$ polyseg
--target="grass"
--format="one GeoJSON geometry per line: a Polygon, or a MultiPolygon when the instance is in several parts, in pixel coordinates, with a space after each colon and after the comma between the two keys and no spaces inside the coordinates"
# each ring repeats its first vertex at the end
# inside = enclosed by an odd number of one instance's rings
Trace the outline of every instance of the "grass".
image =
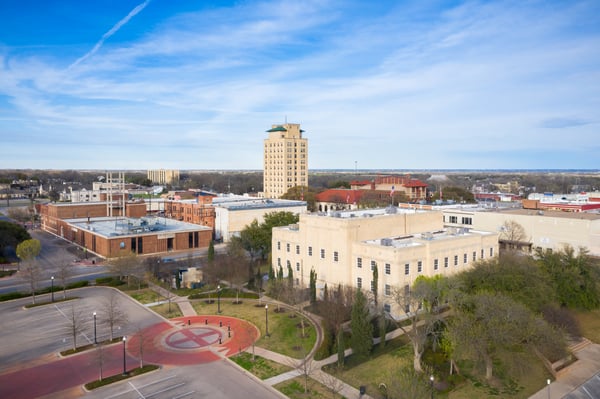
{"type": "Polygon", "coordinates": [[[172,302],[171,303],[170,305],[167,303],[159,305],[153,306],[151,309],[156,312],[162,316],[166,318],[172,318],[179,317],[183,316],[182,312],[181,312],[179,307],[176,303],[172,302]],[[170,306],[170,310],[172,311],[169,311],[169,305],[170,306]]]}
{"type": "Polygon", "coordinates": [[[101,380],[96,380],[85,384],[85,388],[88,390],[92,390],[107,385],[130,378],[149,372],[155,370],[160,367],[156,365],[145,365],[141,368],[136,368],[128,371],[126,375],[120,374],[110,376],[101,380]]]}
{"type": "Polygon", "coordinates": [[[333,392],[328,388],[314,379],[309,378],[308,383],[308,392],[304,394],[304,387],[305,381],[303,376],[301,376],[288,380],[278,384],[274,385],[274,388],[278,390],[289,398],[294,399],[315,398],[313,399],[345,398],[337,393],[333,397],[333,392]]]}
{"type": "Polygon", "coordinates": [[[286,372],[292,370],[292,368],[264,358],[257,356],[252,361],[252,354],[247,352],[243,352],[229,359],[233,361],[248,371],[262,380],[268,379],[269,378],[286,372]]]}
{"type": "Polygon", "coordinates": [[[575,316],[579,323],[582,331],[582,335],[595,343],[600,343],[600,309],[589,311],[574,311],[575,316]]]}
{"type": "Polygon", "coordinates": [[[128,291],[125,292],[134,299],[143,304],[153,303],[167,299],[149,288],[144,288],[140,290],[128,291]]]}
{"type": "MultiPolygon", "coordinates": [[[[266,318],[264,305],[256,307],[256,301],[244,299],[241,304],[233,304],[236,298],[221,298],[222,315],[234,317],[249,321],[260,329],[261,336],[255,345],[296,358],[303,358],[313,347],[316,341],[316,332],[314,326],[305,318],[305,337],[301,337],[300,316],[296,315],[290,310],[280,313],[276,312],[276,306],[271,304],[268,310],[268,324],[270,336],[266,338],[266,318]]],[[[192,303],[198,314],[216,314],[218,305],[216,299],[213,304],[208,304],[203,300],[192,301],[192,303]]]]}

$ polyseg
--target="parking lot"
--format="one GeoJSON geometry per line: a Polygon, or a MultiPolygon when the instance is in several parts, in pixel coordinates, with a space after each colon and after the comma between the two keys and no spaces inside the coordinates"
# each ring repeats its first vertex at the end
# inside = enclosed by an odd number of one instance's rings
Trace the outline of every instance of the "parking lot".
{"type": "MultiPolygon", "coordinates": [[[[106,298],[114,291],[119,297],[119,306],[127,315],[127,321],[115,326],[115,336],[125,335],[131,337],[138,331],[169,323],[160,316],[118,291],[105,287],[91,287],[68,291],[69,296],[77,299],[30,308],[23,307],[31,302],[31,298],[25,298],[0,304],[1,323],[0,328],[3,343],[0,347],[0,397],[27,398],[46,396],[60,398],[80,397],[103,398],[214,398],[277,398],[283,396],[226,360],[214,354],[208,363],[193,364],[189,362],[190,353],[183,365],[173,365],[174,354],[169,354],[170,364],[154,372],[104,387],[88,393],[83,390],[82,385],[99,377],[100,368],[97,349],[92,349],[77,355],[60,358],[59,352],[73,347],[73,331],[71,321],[74,315],[81,321],[76,337],[78,347],[94,342],[94,322],[93,313],[97,312],[96,335],[99,342],[109,338],[109,329],[102,317],[106,308],[106,298]]],[[[134,348],[128,348],[125,357],[122,344],[118,343],[106,347],[102,366],[104,377],[121,372],[125,358],[128,370],[139,364],[134,348]]],[[[50,300],[46,295],[38,297],[38,301],[50,300]]],[[[198,363],[207,357],[198,356],[198,363]]],[[[176,323],[172,323],[174,328],[179,328],[176,323]]]]}

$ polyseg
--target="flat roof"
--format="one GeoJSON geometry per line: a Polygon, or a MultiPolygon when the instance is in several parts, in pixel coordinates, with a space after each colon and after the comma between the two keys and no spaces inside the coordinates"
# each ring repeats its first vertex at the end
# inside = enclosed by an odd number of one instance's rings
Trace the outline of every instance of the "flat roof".
{"type": "Polygon", "coordinates": [[[272,199],[266,199],[248,198],[244,197],[240,198],[230,198],[220,197],[217,201],[213,200],[213,204],[215,207],[224,208],[230,210],[262,209],[265,208],[277,208],[294,207],[307,206],[307,201],[272,199]]]}
{"type": "Polygon", "coordinates": [[[596,220],[600,219],[600,214],[596,213],[586,212],[571,212],[551,210],[514,209],[497,209],[496,212],[505,214],[524,215],[537,216],[552,217],[570,219],[596,220]]]}
{"type": "Polygon", "coordinates": [[[467,228],[460,228],[448,227],[436,231],[411,234],[400,236],[388,237],[363,241],[364,243],[386,247],[401,248],[424,245],[426,242],[456,239],[463,237],[475,235],[489,235],[497,233],[475,230],[467,228]]]}
{"type": "Polygon", "coordinates": [[[103,217],[101,218],[91,218],[89,222],[87,218],[68,219],[65,221],[73,227],[92,232],[96,234],[107,238],[127,236],[134,236],[183,232],[189,232],[205,230],[212,231],[212,228],[205,226],[183,222],[167,218],[149,217],[136,218],[118,217],[103,217]]]}
{"type": "Polygon", "coordinates": [[[369,217],[402,214],[410,214],[432,212],[431,210],[416,209],[392,207],[385,208],[362,209],[358,210],[345,210],[326,212],[321,212],[314,214],[310,214],[310,216],[325,217],[348,219],[353,218],[364,218],[369,217]]]}

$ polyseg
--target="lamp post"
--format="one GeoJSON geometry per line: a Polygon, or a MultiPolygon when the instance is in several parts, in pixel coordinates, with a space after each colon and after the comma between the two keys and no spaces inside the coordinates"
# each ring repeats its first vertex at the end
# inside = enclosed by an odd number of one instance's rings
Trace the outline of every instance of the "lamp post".
{"type": "Polygon", "coordinates": [[[123,336],[123,373],[124,377],[127,373],[126,372],[126,343],[127,337],[125,336],[123,336]]]}
{"type": "Polygon", "coordinates": [[[97,314],[94,310],[93,314],[94,328],[94,344],[97,344],[97,329],[96,318],[97,314]]]}
{"type": "Polygon", "coordinates": [[[217,290],[218,302],[217,300],[218,304],[218,311],[219,315],[221,313],[220,304],[221,289],[220,285],[218,285],[217,290]]]}
{"type": "Polygon", "coordinates": [[[269,337],[268,322],[268,304],[266,304],[265,307],[265,312],[266,330],[266,337],[269,337]]]}
{"type": "Polygon", "coordinates": [[[51,276],[51,302],[54,302],[54,295],[53,288],[54,280],[54,276],[51,276]]]}
{"type": "Polygon", "coordinates": [[[431,399],[435,398],[434,397],[434,376],[432,375],[430,376],[431,390],[431,399]]]}
{"type": "Polygon", "coordinates": [[[551,395],[550,397],[550,386],[551,380],[549,379],[547,379],[547,398],[550,399],[551,395]]]}

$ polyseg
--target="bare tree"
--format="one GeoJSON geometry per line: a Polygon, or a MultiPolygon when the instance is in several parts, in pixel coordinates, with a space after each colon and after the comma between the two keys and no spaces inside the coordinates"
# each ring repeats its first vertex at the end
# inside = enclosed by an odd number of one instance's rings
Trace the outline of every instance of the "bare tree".
{"type": "Polygon", "coordinates": [[[144,347],[147,342],[150,338],[147,333],[145,329],[143,329],[139,324],[136,329],[136,336],[138,340],[137,345],[137,355],[139,358],[140,363],[139,365],[140,369],[143,368],[144,364],[143,359],[144,351],[144,347]]]}
{"type": "Polygon", "coordinates": [[[527,236],[526,232],[523,226],[517,222],[513,220],[507,220],[501,225],[500,229],[499,240],[505,244],[509,250],[514,250],[519,249],[525,244],[529,244],[530,240],[527,236]]]}
{"type": "Polygon", "coordinates": [[[127,284],[129,287],[130,281],[129,277],[133,270],[138,266],[139,262],[137,255],[133,252],[128,252],[117,258],[113,259],[109,265],[110,270],[114,273],[118,275],[120,279],[127,278],[127,284]]]}
{"type": "Polygon", "coordinates": [[[331,374],[325,372],[321,372],[321,377],[320,382],[323,383],[332,395],[332,399],[335,399],[339,393],[343,390],[344,386],[344,382],[339,379],[335,376],[331,374]]]}
{"type": "Polygon", "coordinates": [[[24,262],[24,266],[21,270],[21,273],[27,281],[29,285],[32,296],[33,305],[36,301],[35,292],[42,277],[42,273],[40,268],[35,259],[31,259],[24,262]]]}
{"type": "Polygon", "coordinates": [[[117,291],[111,290],[110,294],[102,301],[103,307],[101,314],[103,318],[103,323],[109,327],[110,333],[110,340],[112,341],[114,337],[114,328],[118,325],[124,324],[128,321],[127,314],[122,310],[120,302],[120,297],[117,291]]]}
{"type": "Polygon", "coordinates": [[[56,276],[63,288],[63,299],[66,299],[66,289],[68,284],[68,280],[74,275],[72,263],[65,257],[60,259],[56,276]]]}
{"type": "Polygon", "coordinates": [[[73,350],[75,351],[77,348],[77,336],[84,331],[84,323],[82,315],[80,310],[75,308],[75,304],[71,304],[70,311],[66,316],[68,321],[67,328],[68,332],[72,335],[73,343],[73,350]]]}
{"type": "Polygon", "coordinates": [[[104,345],[101,343],[97,345],[96,344],[94,358],[99,368],[99,380],[102,381],[103,377],[103,369],[107,359],[106,360],[107,355],[105,351],[104,345]]]}
{"type": "Polygon", "coordinates": [[[420,277],[415,282],[412,288],[407,285],[402,288],[398,288],[394,290],[394,299],[404,312],[406,319],[410,321],[410,325],[405,327],[401,324],[397,324],[410,340],[413,347],[413,362],[414,370],[418,373],[423,373],[423,368],[421,362],[422,356],[425,350],[427,340],[442,319],[442,317],[438,312],[443,290],[442,280],[435,278],[430,278],[420,277]]]}

